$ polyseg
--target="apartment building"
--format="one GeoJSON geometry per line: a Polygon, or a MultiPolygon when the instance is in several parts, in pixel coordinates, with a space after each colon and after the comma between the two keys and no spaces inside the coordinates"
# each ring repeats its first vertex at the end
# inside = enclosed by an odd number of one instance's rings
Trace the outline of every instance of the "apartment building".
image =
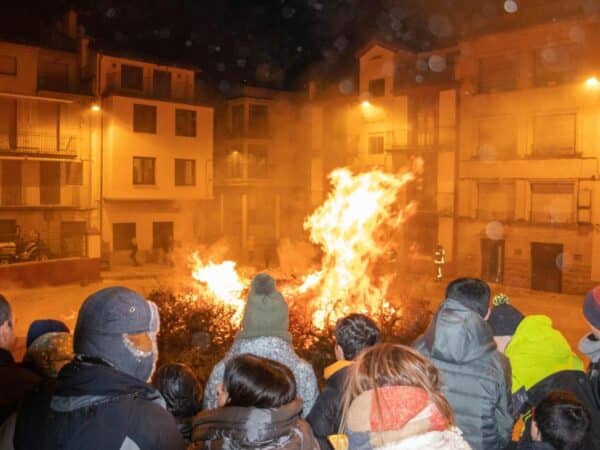
{"type": "Polygon", "coordinates": [[[301,239],[303,219],[310,210],[307,187],[310,183],[310,140],[306,133],[306,102],[303,94],[251,87],[244,87],[224,100],[217,110],[217,141],[215,155],[215,209],[212,222],[219,225],[214,235],[225,237],[240,256],[255,264],[272,264],[277,260],[276,249],[280,238],[301,239]]]}
{"type": "Polygon", "coordinates": [[[595,47],[599,37],[598,17],[550,23],[472,38],[460,43],[460,138],[457,255],[461,272],[484,276],[487,280],[541,290],[573,293],[584,292],[600,280],[600,236],[597,229],[600,222],[600,210],[598,128],[600,109],[598,83],[594,77],[600,75],[600,55],[595,47]]]}
{"type": "Polygon", "coordinates": [[[102,238],[117,261],[127,258],[134,236],[142,258],[151,259],[170,241],[180,244],[194,244],[206,236],[208,201],[212,199],[213,107],[200,105],[196,100],[195,85],[195,68],[163,65],[150,61],[132,59],[102,52],[95,54],[97,71],[96,80],[99,99],[102,159],[102,238]]]}
{"type": "Polygon", "coordinates": [[[98,204],[97,192],[93,191],[94,168],[93,119],[90,107],[93,101],[90,78],[79,46],[88,43],[75,40],[75,29],[66,28],[60,48],[51,48],[8,42],[0,42],[0,241],[14,241],[17,231],[26,239],[39,235],[49,249],[52,257],[87,256],[97,259],[100,255],[98,216],[94,212],[98,204]]]}

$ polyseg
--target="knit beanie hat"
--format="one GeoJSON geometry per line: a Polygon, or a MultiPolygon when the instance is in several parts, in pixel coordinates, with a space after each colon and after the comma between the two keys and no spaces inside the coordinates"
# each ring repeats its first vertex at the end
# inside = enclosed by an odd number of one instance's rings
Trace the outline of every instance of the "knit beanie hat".
{"type": "Polygon", "coordinates": [[[29,348],[32,343],[39,337],[47,333],[58,332],[64,332],[69,333],[69,329],[63,322],[56,320],[50,319],[45,320],[36,320],[32,322],[28,330],[26,340],[26,347],[29,348]]]}
{"type": "Polygon", "coordinates": [[[509,297],[502,293],[495,296],[492,302],[493,306],[488,319],[488,323],[492,329],[494,336],[513,336],[519,324],[523,320],[524,316],[520,311],[510,304],[510,300],[509,297]]]}
{"type": "Polygon", "coordinates": [[[245,307],[241,330],[236,337],[243,339],[267,336],[271,336],[278,337],[286,341],[291,343],[292,339],[291,335],[288,330],[289,326],[288,306],[283,297],[275,288],[275,280],[269,275],[264,272],[255,276],[252,281],[247,303],[245,307]]]}
{"type": "Polygon", "coordinates": [[[600,329],[600,286],[596,286],[585,295],[583,306],[583,313],[587,321],[595,328],[600,329]]]}

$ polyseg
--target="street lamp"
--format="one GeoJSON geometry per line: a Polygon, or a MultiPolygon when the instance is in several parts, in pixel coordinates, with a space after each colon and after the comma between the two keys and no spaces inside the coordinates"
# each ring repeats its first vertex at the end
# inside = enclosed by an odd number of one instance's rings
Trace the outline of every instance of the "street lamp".
{"type": "Polygon", "coordinates": [[[600,87],[600,82],[597,77],[593,76],[590,76],[585,82],[586,86],[589,88],[596,88],[600,87]]]}
{"type": "Polygon", "coordinates": [[[95,103],[93,104],[92,104],[90,109],[91,109],[92,112],[100,112],[101,110],[101,106],[95,103]]]}

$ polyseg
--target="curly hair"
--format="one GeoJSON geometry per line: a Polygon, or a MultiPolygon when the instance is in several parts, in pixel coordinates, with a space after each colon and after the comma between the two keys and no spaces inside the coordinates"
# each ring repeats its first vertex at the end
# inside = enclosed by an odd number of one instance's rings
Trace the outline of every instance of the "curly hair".
{"type": "Polygon", "coordinates": [[[345,360],[353,360],[364,349],[376,344],[380,341],[380,331],[376,323],[366,315],[360,314],[351,314],[338,320],[335,327],[336,341],[343,351],[345,360]]]}

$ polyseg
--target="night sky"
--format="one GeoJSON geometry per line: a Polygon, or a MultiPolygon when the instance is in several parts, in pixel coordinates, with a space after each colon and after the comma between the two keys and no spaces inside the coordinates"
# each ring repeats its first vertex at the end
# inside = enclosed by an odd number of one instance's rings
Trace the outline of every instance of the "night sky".
{"type": "Polygon", "coordinates": [[[40,30],[51,26],[69,6],[80,12],[79,20],[86,32],[95,38],[96,47],[198,66],[222,91],[236,83],[290,87],[302,82],[309,74],[333,81],[352,70],[354,52],[372,38],[420,50],[425,50],[455,43],[461,36],[484,32],[491,29],[517,26],[527,23],[557,19],[571,15],[600,13],[600,0],[316,0],[219,0],[215,1],[195,0],[2,0],[3,13],[0,18],[0,35],[31,40],[39,39],[40,30]]]}

